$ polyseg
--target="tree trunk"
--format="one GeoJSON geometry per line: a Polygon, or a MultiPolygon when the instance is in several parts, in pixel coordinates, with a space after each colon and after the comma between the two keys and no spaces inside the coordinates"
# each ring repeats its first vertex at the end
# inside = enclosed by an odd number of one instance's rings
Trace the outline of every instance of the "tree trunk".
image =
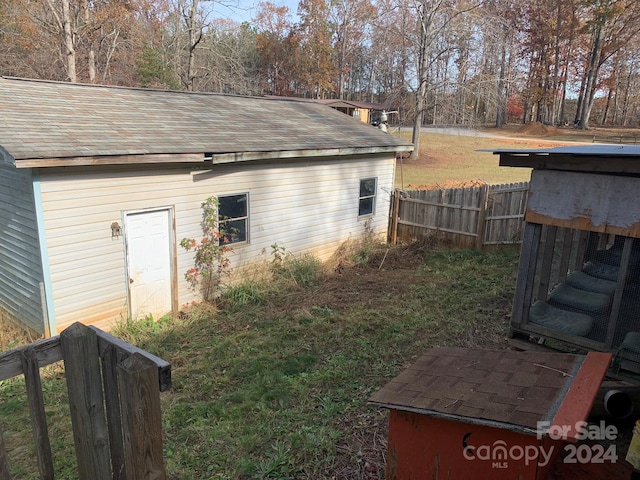
{"type": "MultiPolygon", "coordinates": [[[[89,83],[95,83],[96,75],[95,51],[93,44],[92,31],[89,27],[88,32],[89,32],[87,40],[88,52],[88,65],[89,83]]],[[[83,5],[83,12],[85,27],[89,25],[90,21],[89,2],[88,0],[84,0],[83,5]]]]}
{"type": "Polygon", "coordinates": [[[577,103],[576,113],[574,119],[574,127],[578,127],[580,119],[581,112],[585,101],[586,90],[585,89],[587,81],[587,69],[585,69],[582,76],[581,80],[579,93],[577,103]]]}
{"type": "Polygon", "coordinates": [[[189,33],[189,54],[186,78],[186,87],[188,91],[193,91],[194,87],[195,71],[195,54],[196,48],[202,38],[202,32],[196,29],[196,19],[199,0],[192,0],[189,16],[187,20],[187,25],[189,33]]]}
{"type": "Polygon", "coordinates": [[[559,82],[560,56],[560,46],[561,24],[561,2],[558,0],[556,16],[556,35],[554,49],[554,71],[552,81],[552,105],[550,119],[551,124],[555,126],[558,122],[557,116],[558,112],[558,102],[557,97],[559,82]]]}
{"type": "Polygon", "coordinates": [[[71,83],[77,83],[76,66],[76,57],[74,37],[73,35],[71,23],[70,0],[62,0],[63,26],[63,30],[64,42],[67,54],[66,58],[67,60],[67,75],[71,83]]]}
{"type": "Polygon", "coordinates": [[[598,25],[595,27],[593,48],[590,55],[588,70],[583,101],[578,124],[578,128],[583,129],[587,129],[588,127],[589,118],[593,105],[596,90],[595,85],[599,68],[599,60],[601,49],[601,41],[602,27],[598,25]]]}
{"type": "Polygon", "coordinates": [[[419,85],[416,97],[416,109],[414,119],[412,134],[412,142],[414,145],[414,149],[410,156],[411,159],[418,158],[420,146],[420,133],[426,107],[428,76],[428,64],[429,60],[428,43],[428,34],[430,30],[428,20],[423,12],[421,39],[420,44],[419,77],[419,85]]]}
{"type": "Polygon", "coordinates": [[[507,108],[507,101],[505,85],[506,65],[506,49],[505,40],[503,36],[500,67],[498,84],[497,85],[497,97],[496,120],[495,125],[498,129],[506,124],[507,108]]]}
{"type": "Polygon", "coordinates": [[[613,97],[613,93],[614,89],[610,87],[608,93],[604,111],[603,114],[601,123],[603,127],[606,124],[607,118],[609,112],[611,101],[613,97]]]}

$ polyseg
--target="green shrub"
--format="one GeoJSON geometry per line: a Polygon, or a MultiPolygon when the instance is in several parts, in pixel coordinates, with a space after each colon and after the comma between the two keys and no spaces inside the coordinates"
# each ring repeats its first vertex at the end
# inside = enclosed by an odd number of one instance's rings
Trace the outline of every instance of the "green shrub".
{"type": "Polygon", "coordinates": [[[318,284],[318,278],[321,266],[321,261],[310,253],[306,253],[300,256],[294,256],[283,247],[276,243],[272,245],[272,254],[271,273],[275,279],[287,281],[292,281],[298,286],[302,288],[306,288],[318,284]]]}
{"type": "Polygon", "coordinates": [[[227,287],[222,296],[222,304],[231,308],[241,307],[251,305],[259,305],[263,303],[265,296],[265,289],[266,285],[252,281],[243,281],[243,282],[233,285],[227,287]]]}

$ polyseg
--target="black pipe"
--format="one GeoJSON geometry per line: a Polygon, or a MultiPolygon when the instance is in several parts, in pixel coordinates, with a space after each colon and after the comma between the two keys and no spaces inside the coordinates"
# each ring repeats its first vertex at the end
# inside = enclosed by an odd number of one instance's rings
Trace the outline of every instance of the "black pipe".
{"type": "Polygon", "coordinates": [[[615,419],[623,420],[629,418],[634,412],[634,404],[633,400],[629,394],[620,390],[611,389],[605,392],[603,400],[604,409],[609,415],[615,419]]]}
{"type": "Polygon", "coordinates": [[[629,418],[637,412],[640,412],[640,386],[636,385],[631,385],[620,382],[613,382],[605,381],[602,385],[592,407],[590,417],[608,417],[619,420],[625,420],[629,418]]]}

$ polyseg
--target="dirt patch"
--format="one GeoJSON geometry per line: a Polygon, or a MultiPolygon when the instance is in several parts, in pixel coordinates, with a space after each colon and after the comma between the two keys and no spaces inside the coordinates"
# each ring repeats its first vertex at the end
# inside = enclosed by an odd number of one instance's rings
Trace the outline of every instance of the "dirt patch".
{"type": "Polygon", "coordinates": [[[504,143],[510,145],[509,149],[513,149],[513,145],[522,145],[523,148],[547,148],[560,146],[562,144],[566,145],[570,143],[566,142],[563,142],[551,140],[547,141],[543,140],[530,139],[523,139],[521,140],[509,138],[491,138],[492,142],[497,143],[504,143]]]}
{"type": "Polygon", "coordinates": [[[545,125],[539,122],[532,122],[523,125],[516,130],[517,133],[522,135],[541,136],[550,136],[557,135],[558,131],[556,127],[545,125]]]}
{"type": "Polygon", "coordinates": [[[395,247],[387,249],[381,248],[368,253],[368,258],[361,264],[355,265],[351,262],[343,258],[334,263],[329,263],[330,267],[322,276],[318,287],[302,297],[296,294],[296,300],[291,302],[290,308],[302,311],[314,309],[318,307],[331,310],[340,310],[349,308],[356,304],[369,308],[375,307],[381,298],[394,297],[399,298],[410,290],[417,278],[416,267],[423,263],[428,246],[420,243],[410,245],[395,247]]]}

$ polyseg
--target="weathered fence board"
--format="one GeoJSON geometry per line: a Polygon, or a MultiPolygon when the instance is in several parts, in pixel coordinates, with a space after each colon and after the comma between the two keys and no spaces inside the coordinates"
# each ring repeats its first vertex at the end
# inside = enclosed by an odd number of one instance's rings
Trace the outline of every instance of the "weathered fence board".
{"type": "Polygon", "coordinates": [[[3,435],[0,427],[0,480],[13,480],[9,471],[8,461],[8,457],[3,435]]]}
{"type": "Polygon", "coordinates": [[[36,455],[41,480],[54,480],[54,474],[53,463],[46,419],[45,408],[40,376],[40,371],[36,354],[33,349],[28,348],[22,352],[22,368],[23,368],[33,434],[36,450],[36,455]]]}
{"type": "MultiPolygon", "coordinates": [[[[39,366],[43,367],[62,360],[62,353],[59,336],[38,340],[28,345],[21,346],[6,352],[0,353],[0,381],[23,374],[22,359],[22,352],[28,349],[32,349],[37,357],[39,366]]],[[[106,348],[112,345],[115,349],[116,361],[120,362],[130,355],[136,353],[142,354],[157,365],[159,373],[159,389],[162,393],[171,387],[171,367],[170,363],[151,354],[93,326],[87,327],[97,333],[98,345],[101,357],[106,348]]]]}
{"type": "Polygon", "coordinates": [[[442,239],[462,247],[472,247],[481,248],[486,245],[521,243],[524,216],[527,200],[528,182],[512,184],[447,189],[395,191],[391,203],[389,241],[394,244],[398,242],[410,242],[431,237],[442,239]]]}
{"type": "Polygon", "coordinates": [[[126,480],[124,442],[119,439],[123,439],[120,401],[120,394],[118,385],[117,370],[118,360],[115,345],[108,345],[100,354],[102,362],[102,370],[109,437],[113,480],[126,480]]]}
{"type": "Polygon", "coordinates": [[[62,352],[60,348],[60,341],[58,336],[55,337],[39,340],[31,344],[16,348],[0,354],[0,381],[8,379],[19,375],[23,373],[22,358],[22,352],[28,349],[32,349],[37,356],[40,367],[62,360],[62,352]]]}
{"type": "Polygon", "coordinates": [[[97,337],[94,331],[76,323],[61,333],[61,344],[63,353],[71,417],[74,434],[75,450],[78,463],[78,472],[80,480],[101,479],[109,480],[111,476],[110,454],[101,380],[100,360],[98,354],[97,337]]]}
{"type": "MultiPolygon", "coordinates": [[[[0,354],[0,381],[24,374],[40,479],[54,480],[54,471],[39,368],[64,359],[67,388],[79,479],[110,480],[166,478],[162,456],[162,439],[159,392],[171,387],[171,365],[159,358],[95,328],[76,323],[65,330],[60,336],[43,340],[0,354]]],[[[7,447],[0,431],[0,480],[11,480],[7,447]]]]}
{"type": "Polygon", "coordinates": [[[142,355],[133,354],[118,366],[118,379],[119,389],[122,394],[122,424],[125,458],[126,479],[131,480],[145,480],[151,478],[158,480],[166,479],[162,450],[161,409],[159,396],[153,393],[158,383],[158,372],[154,364],[142,355]]]}

